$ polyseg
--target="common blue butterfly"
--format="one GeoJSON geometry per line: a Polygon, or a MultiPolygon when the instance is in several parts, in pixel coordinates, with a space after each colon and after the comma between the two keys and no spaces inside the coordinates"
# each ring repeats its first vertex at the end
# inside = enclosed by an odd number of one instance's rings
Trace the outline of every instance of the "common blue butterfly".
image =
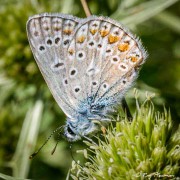
{"type": "Polygon", "coordinates": [[[92,16],[82,19],[69,15],[55,13],[51,14],[46,13],[37,15],[30,18],[27,23],[27,29],[29,42],[33,53],[40,70],[45,80],[55,99],[67,117],[64,133],[69,141],[75,141],[94,133],[100,130],[100,125],[105,126],[110,122],[110,115],[119,105],[125,93],[132,85],[138,74],[140,66],[145,62],[147,54],[138,38],[131,34],[128,29],[124,27],[119,23],[107,17],[92,16]]]}

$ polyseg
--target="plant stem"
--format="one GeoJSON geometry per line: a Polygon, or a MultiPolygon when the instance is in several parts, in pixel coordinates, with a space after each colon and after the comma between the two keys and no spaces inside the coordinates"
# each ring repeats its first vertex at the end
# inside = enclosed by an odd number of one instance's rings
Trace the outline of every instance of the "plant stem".
{"type": "Polygon", "coordinates": [[[87,17],[90,16],[92,15],[90,14],[92,14],[88,5],[86,1],[87,0],[81,0],[81,4],[82,4],[84,10],[87,17]]]}

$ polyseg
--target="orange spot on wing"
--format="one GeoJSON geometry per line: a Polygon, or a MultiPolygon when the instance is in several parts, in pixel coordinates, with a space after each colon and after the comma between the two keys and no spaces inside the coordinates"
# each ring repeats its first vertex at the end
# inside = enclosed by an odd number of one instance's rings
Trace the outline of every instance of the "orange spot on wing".
{"type": "Polygon", "coordinates": [[[79,36],[77,39],[77,43],[83,43],[85,39],[85,36],[79,36]]]}
{"type": "Polygon", "coordinates": [[[116,42],[119,41],[120,37],[119,36],[115,36],[111,34],[110,34],[108,38],[109,43],[111,44],[116,42]]]}
{"type": "Polygon", "coordinates": [[[73,55],[74,51],[75,50],[71,49],[67,52],[69,52],[69,54],[73,55]]]}
{"type": "Polygon", "coordinates": [[[95,29],[90,29],[91,34],[95,35],[94,34],[98,31],[95,29]]]}
{"type": "Polygon", "coordinates": [[[137,62],[138,58],[136,57],[130,57],[131,61],[133,62],[137,62]]]}
{"type": "Polygon", "coordinates": [[[118,48],[121,52],[127,51],[129,48],[129,44],[127,43],[122,43],[124,44],[120,44],[119,43],[118,48]]]}
{"type": "Polygon", "coordinates": [[[107,35],[108,35],[109,31],[105,30],[101,30],[99,31],[101,36],[104,37],[107,35]]]}
{"type": "Polygon", "coordinates": [[[72,30],[68,29],[64,29],[63,32],[65,34],[70,35],[72,32],[72,30]]]}

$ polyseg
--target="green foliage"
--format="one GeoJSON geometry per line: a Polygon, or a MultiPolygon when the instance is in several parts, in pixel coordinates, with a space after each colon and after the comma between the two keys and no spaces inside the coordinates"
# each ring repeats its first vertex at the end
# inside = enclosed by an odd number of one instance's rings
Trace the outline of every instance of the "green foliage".
{"type": "Polygon", "coordinates": [[[116,126],[108,129],[103,138],[98,138],[98,143],[86,142],[88,149],[84,151],[87,161],[83,167],[73,162],[72,172],[73,172],[72,179],[88,179],[97,180],[106,179],[110,180],[119,179],[150,179],[154,178],[157,179],[164,178],[173,179],[179,175],[180,167],[180,127],[174,132],[170,113],[165,108],[163,113],[157,112],[154,109],[153,105],[148,101],[138,109],[139,105],[137,106],[137,110],[131,123],[127,118],[122,120],[121,118],[117,119],[116,126]]]}
{"type": "MultiPolygon", "coordinates": [[[[46,178],[47,179],[58,179],[66,176],[71,160],[68,143],[62,140],[55,155],[52,158],[49,154],[55,142],[51,141],[44,149],[34,161],[27,161],[26,157],[29,153],[34,151],[34,146],[38,135],[37,147],[39,147],[53,130],[58,126],[64,124],[64,116],[52,97],[36,65],[29,46],[26,33],[26,22],[29,16],[40,13],[47,12],[56,12],[72,14],[81,17],[85,17],[80,1],[70,0],[53,0],[49,1],[45,0],[1,0],[0,3],[0,138],[0,172],[14,177],[40,179],[46,178]],[[42,109],[38,111],[38,102],[43,102],[42,109]],[[37,112],[37,117],[33,116],[33,112],[37,112]],[[34,123],[33,119],[37,119],[38,122],[34,123]]],[[[142,91],[142,95],[146,90],[157,93],[157,97],[154,101],[160,109],[164,103],[171,108],[173,118],[177,123],[180,116],[179,112],[180,88],[179,78],[180,74],[180,65],[179,63],[180,55],[179,51],[180,47],[180,40],[177,38],[180,33],[180,23],[178,15],[180,4],[177,0],[116,0],[89,0],[88,3],[93,14],[100,15],[109,16],[129,26],[142,40],[149,53],[149,58],[142,70],[137,85],[142,91]]],[[[128,103],[133,111],[135,107],[132,98],[132,93],[128,93],[128,103]]],[[[0,178],[9,179],[4,175],[0,174],[0,178]]]]}

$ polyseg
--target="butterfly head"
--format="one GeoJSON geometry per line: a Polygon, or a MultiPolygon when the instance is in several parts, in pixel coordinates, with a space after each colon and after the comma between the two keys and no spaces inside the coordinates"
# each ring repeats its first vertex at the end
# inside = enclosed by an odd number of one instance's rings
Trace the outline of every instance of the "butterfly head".
{"type": "Polygon", "coordinates": [[[79,116],[75,119],[73,119],[67,118],[66,124],[64,132],[64,136],[68,139],[67,140],[72,142],[75,141],[79,140],[86,136],[90,134],[92,134],[98,131],[99,128],[97,124],[96,124],[92,121],[87,118],[88,117],[83,116],[79,116]]]}

